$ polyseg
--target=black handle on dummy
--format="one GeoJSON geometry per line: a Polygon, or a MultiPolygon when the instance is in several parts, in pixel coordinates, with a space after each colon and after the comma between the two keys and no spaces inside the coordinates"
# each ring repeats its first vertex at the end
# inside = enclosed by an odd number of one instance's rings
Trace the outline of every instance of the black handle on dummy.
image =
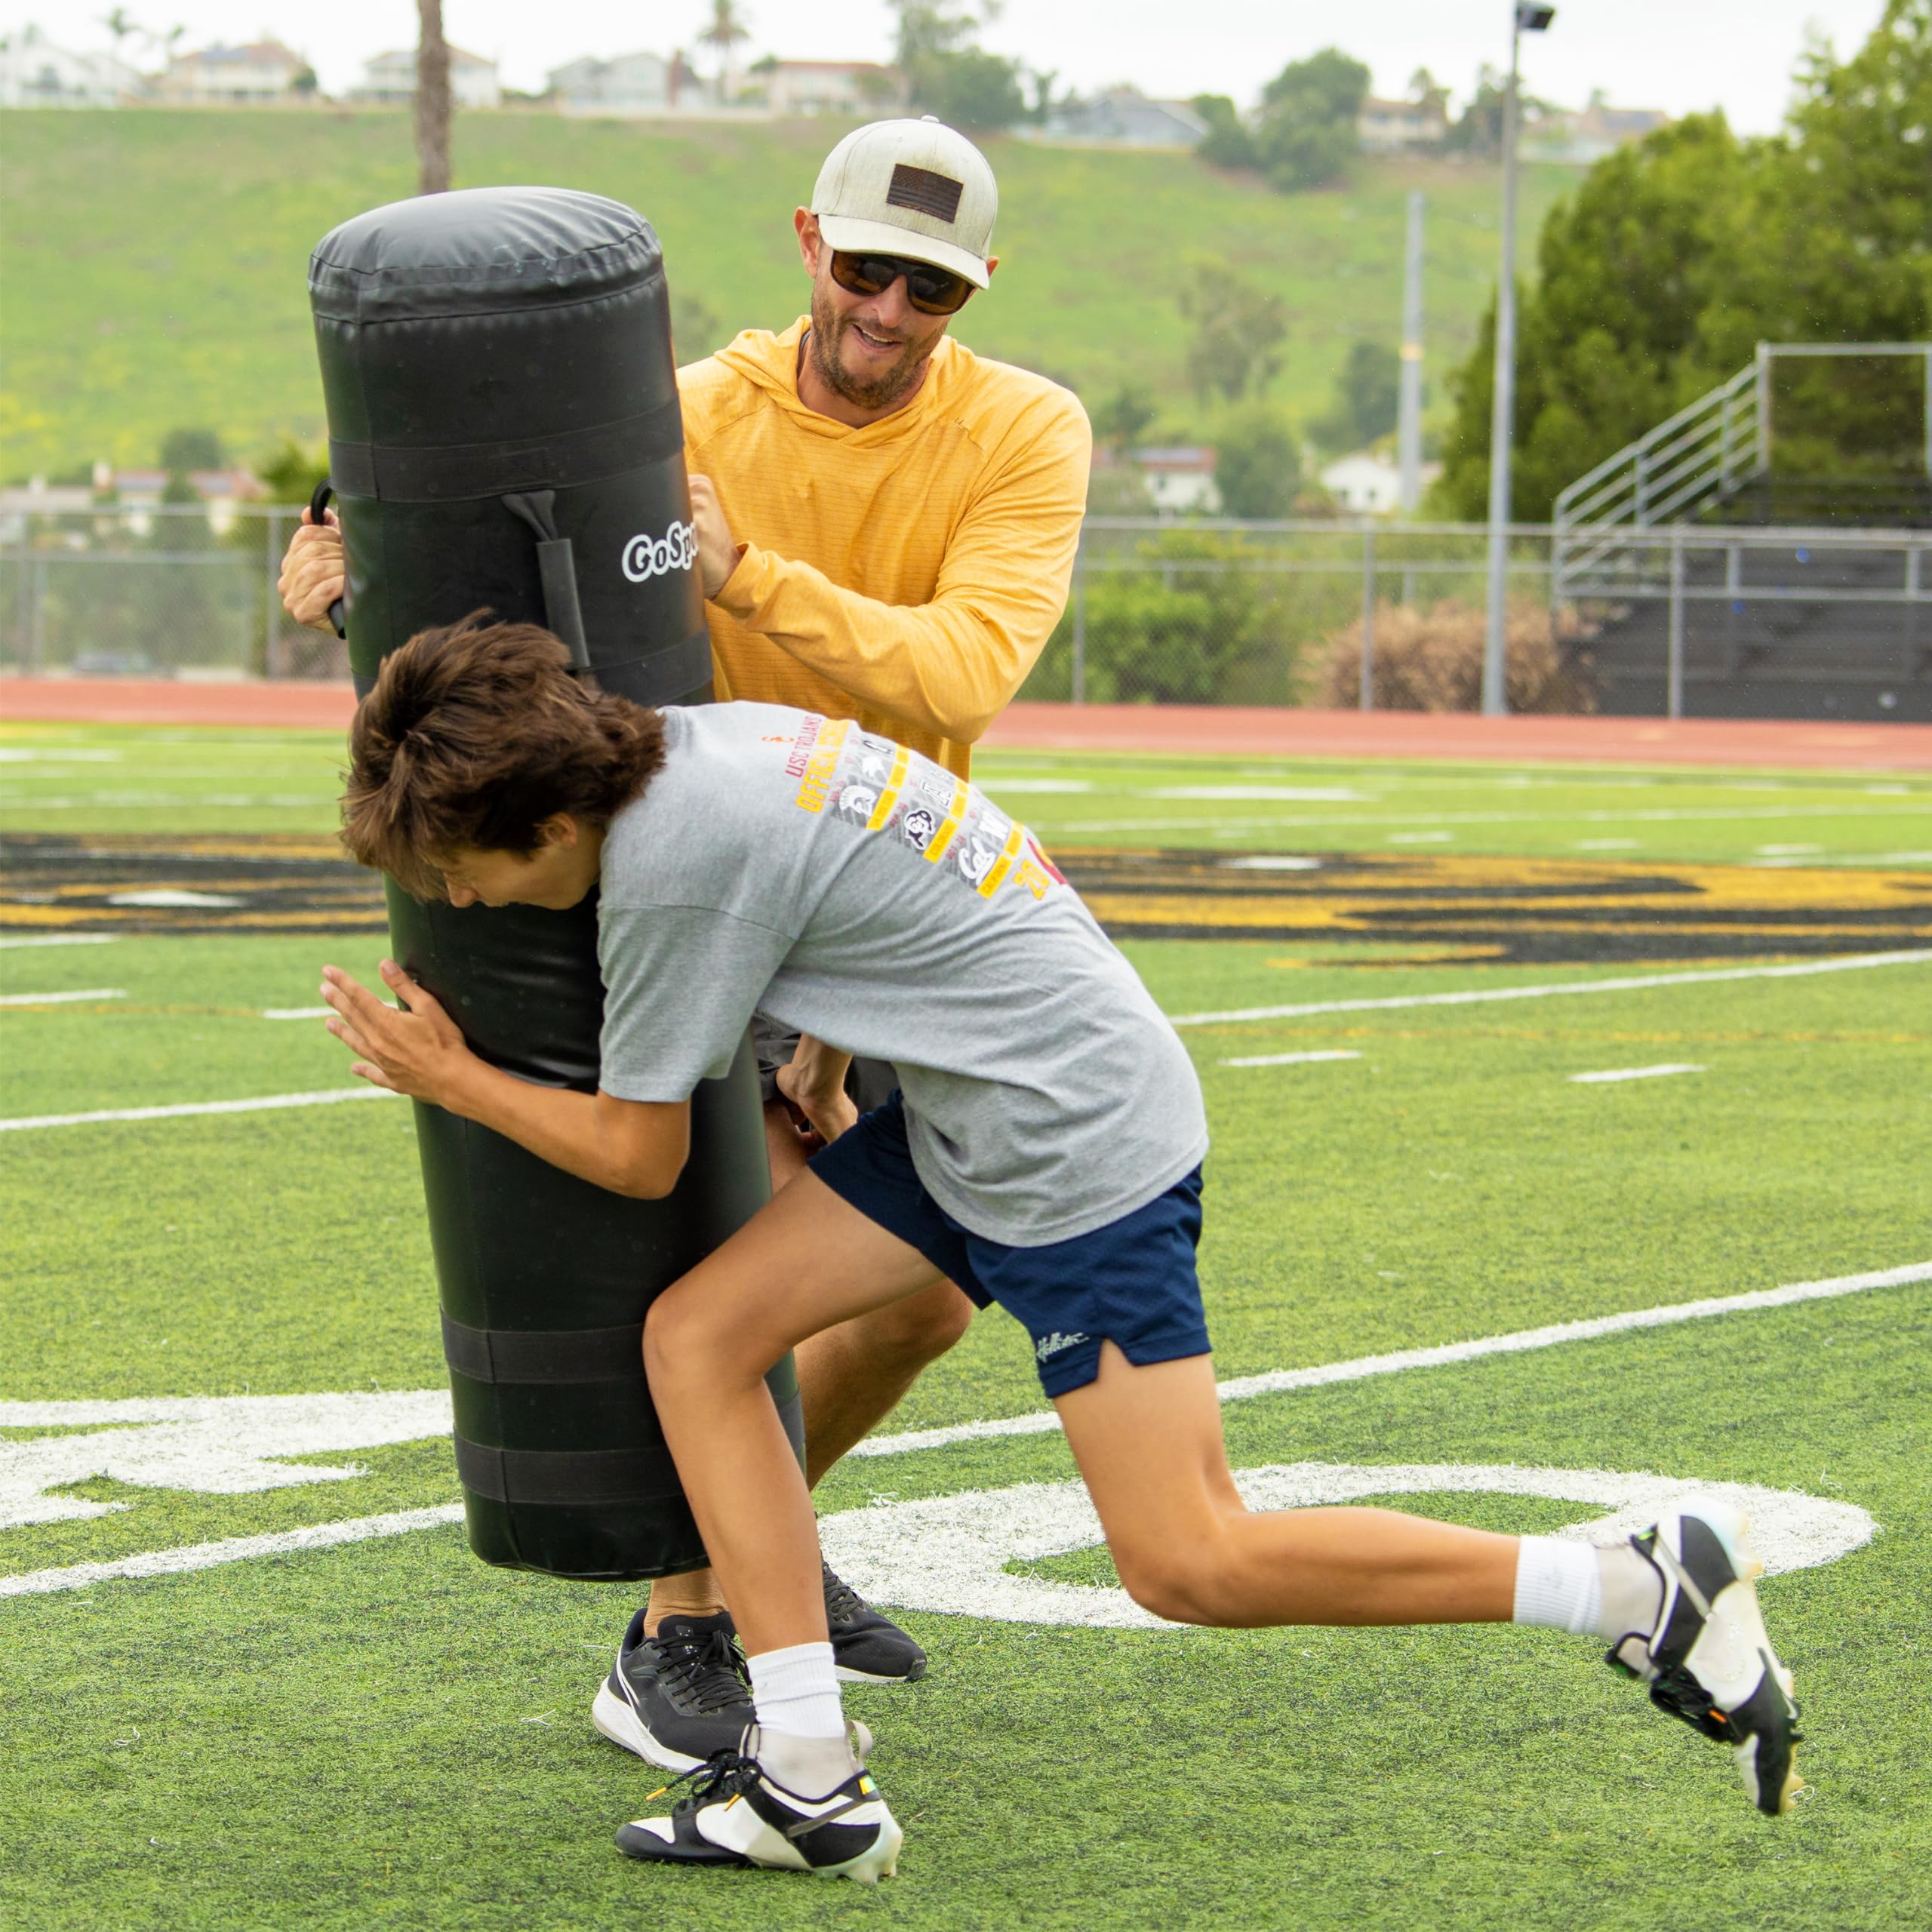
{"type": "MultiPolygon", "coordinates": [[[[326,475],[316,485],[309,503],[309,521],[314,525],[322,526],[328,504],[334,493],[331,480],[326,475]]],[[[344,601],[339,598],[332,601],[328,611],[328,619],[338,638],[346,637],[344,601]]]]}
{"type": "Polygon", "coordinates": [[[589,674],[590,663],[578,591],[572,541],[560,535],[554,517],[554,490],[507,494],[501,499],[503,504],[528,527],[537,540],[535,546],[548,627],[568,648],[571,655],[573,671],[583,676],[589,674]]]}

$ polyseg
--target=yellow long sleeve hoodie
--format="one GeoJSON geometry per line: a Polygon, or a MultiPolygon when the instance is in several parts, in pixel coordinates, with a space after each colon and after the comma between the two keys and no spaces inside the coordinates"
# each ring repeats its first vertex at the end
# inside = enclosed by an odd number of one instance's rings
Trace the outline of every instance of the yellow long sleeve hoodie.
{"type": "Polygon", "coordinates": [[[688,466],[714,481],[732,537],[746,548],[737,568],[708,607],[718,697],[783,703],[856,721],[925,753],[963,777],[972,743],[1012,699],[1043,648],[1065,605],[1088,485],[1091,433],[1078,398],[1049,380],[941,340],[913,402],[883,420],[855,429],[810,410],[798,397],[795,371],[806,318],[781,334],[747,331],[723,351],[678,372],[688,466]]]}

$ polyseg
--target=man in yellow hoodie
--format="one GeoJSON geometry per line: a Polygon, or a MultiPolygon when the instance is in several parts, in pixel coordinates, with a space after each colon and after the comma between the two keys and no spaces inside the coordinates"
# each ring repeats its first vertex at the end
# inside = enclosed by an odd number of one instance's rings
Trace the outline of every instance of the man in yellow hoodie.
{"type": "MultiPolygon", "coordinates": [[[[685,440],[718,697],[786,704],[841,718],[922,752],[964,779],[973,743],[1016,694],[1063,610],[1084,505],[1091,437],[1078,398],[1041,376],[977,356],[947,336],[950,318],[990,281],[997,190],[991,166],[967,139],[930,118],[872,123],[836,145],[793,224],[812,290],[811,311],[783,332],[748,330],[719,353],[679,371],[685,440]]],[[[661,1580],[632,1623],[592,1713],[605,1735],[666,1768],[685,1771],[737,1742],[752,1711],[715,1583],[708,1571],[661,1580]]],[[[895,1407],[921,1371],[962,1335],[974,1311],[964,1294],[947,1282],[812,1338],[798,1355],[812,1481],[895,1407]]],[[[757,1026],[774,1186],[802,1168],[811,1145],[794,1124],[806,1112],[835,1132],[855,1115],[851,1100],[827,1088],[817,1043],[757,1026]]],[[[841,1678],[880,1682],[916,1678],[926,1664],[918,1644],[826,1572],[826,1613],[841,1678]]],[[[285,564],[280,590],[292,616],[323,629],[344,583],[341,541],[332,521],[298,531],[285,564]]],[[[894,1083],[890,1069],[858,1065],[856,1098],[875,1106],[894,1083]]]]}

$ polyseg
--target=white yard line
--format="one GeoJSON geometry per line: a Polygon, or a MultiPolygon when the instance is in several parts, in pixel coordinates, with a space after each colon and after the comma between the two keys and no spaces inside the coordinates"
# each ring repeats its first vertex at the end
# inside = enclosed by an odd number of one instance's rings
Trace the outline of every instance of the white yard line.
{"type": "Polygon", "coordinates": [[[0,1133],[106,1122],[121,1122],[298,1108],[374,1098],[395,1097],[388,1090],[366,1085],[349,1089],[325,1090],[240,1100],[94,1111],[61,1115],[0,1118],[0,1133]]]}
{"type": "Polygon", "coordinates": [[[1226,1067],[1250,1068],[1360,1060],[1361,1052],[1351,1050],[1321,1050],[1223,1059],[1217,1063],[1226,1067]]]}
{"type": "MultiPolygon", "coordinates": [[[[1219,1398],[1226,1402],[1546,1348],[1624,1332],[1833,1298],[1932,1279],[1932,1260],[1891,1269],[1612,1315],[1472,1340],[1229,1380],[1218,1384],[1219,1398]]],[[[106,1581],[182,1574],[247,1558],[337,1545],[456,1523],[463,1517],[461,1505],[449,1504],[256,1537],[236,1538],[0,1578],[0,1597],[52,1592],[106,1581]]],[[[72,1403],[0,1402],[0,1427],[58,1427],[88,1423],[210,1422],[224,1408],[224,1398],[171,1398],[72,1403]]],[[[1053,1432],[1060,1427],[1057,1414],[1045,1411],[870,1438],[849,1453],[861,1457],[884,1457],[972,1441],[1053,1432]]],[[[447,1402],[445,1391],[401,1392],[385,1400],[413,1404],[447,1402]]]]}
{"type": "Polygon", "coordinates": [[[1703,1066],[1690,1063],[1662,1063],[1641,1067],[1580,1072],[1567,1077],[1574,1084],[1607,1084],[1701,1072],[1707,1069],[1703,1066]]]}
{"type": "Polygon", "coordinates": [[[265,1010],[261,1015],[264,1019],[278,1021],[297,1020],[328,1017],[333,1010],[325,1005],[265,1010]]]}
{"type": "MultiPolygon", "coordinates": [[[[1217,1392],[1224,1402],[1476,1360],[1487,1356],[1536,1350],[1624,1332],[1841,1297],[1932,1279],[1932,1261],[1893,1269],[1616,1314],[1428,1348],[1407,1350],[1300,1369],[1272,1371],[1220,1383],[1217,1392]]],[[[990,1438],[1052,1432],[1061,1426],[1057,1413],[1044,1411],[940,1428],[869,1438],[847,1452],[853,1456],[886,1456],[990,1438]]]]}
{"type": "Polygon", "coordinates": [[[1177,1027],[1241,1023],[1337,1013],[1400,1010],[1553,997],[1603,995],[1668,986],[1803,977],[1903,964],[1932,963],[1932,949],[1921,948],[1782,964],[1637,976],[1620,978],[1242,1008],[1171,1016],[1171,1023],[1177,1027]]]}
{"type": "Polygon", "coordinates": [[[223,1564],[410,1533],[459,1523],[464,1515],[460,1503],[320,1524],[285,1532],[220,1540],[134,1555],[110,1561],[81,1564],[0,1578],[0,1598],[54,1592],[114,1580],[148,1578],[206,1569],[223,1564]]]}
{"type": "Polygon", "coordinates": [[[0,949],[9,949],[80,945],[102,945],[116,942],[119,934],[63,934],[0,937],[0,949]]]}
{"type": "Polygon", "coordinates": [[[115,1000],[127,998],[125,989],[98,989],[32,993],[0,994],[0,1007],[35,1007],[53,1004],[115,1000]]]}

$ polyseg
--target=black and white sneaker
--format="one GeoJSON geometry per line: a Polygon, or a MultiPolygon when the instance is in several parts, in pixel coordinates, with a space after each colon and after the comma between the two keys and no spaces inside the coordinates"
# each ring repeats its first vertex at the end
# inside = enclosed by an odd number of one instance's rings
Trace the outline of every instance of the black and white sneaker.
{"type": "Polygon", "coordinates": [[[645,1612],[641,1609],[631,1621],[609,1676],[597,1693],[592,1710],[592,1723],[605,1737],[663,1768],[683,1774],[700,1770],[718,1754],[736,1752],[754,1709],[728,1614],[706,1617],[665,1617],[654,1638],[643,1635],[645,1612]]]}
{"type": "Polygon", "coordinates": [[[1794,1765],[1799,1713],[1792,1675],[1772,1651],[1753,1586],[1763,1567],[1746,1542],[1745,1518],[1734,1506],[1700,1501],[1668,1514],[1630,1543],[1657,1569],[1663,1587],[1661,1607],[1654,1629],[1624,1636],[1607,1654],[1611,1667],[1647,1683],[1653,1703],[1711,1738],[1730,1744],[1753,1804],[1767,1816],[1789,1811],[1802,1783],[1794,1765]]]}
{"type": "Polygon", "coordinates": [[[628,1856],[647,1862],[750,1866],[855,1880],[870,1885],[894,1874],[903,1834],[863,1763],[844,1781],[820,1798],[808,1798],[780,1785],[758,1761],[757,1727],[747,1727],[740,1750],[715,1758],[691,1794],[675,1802],[669,1814],[636,1820],[619,1829],[616,1844],[628,1856]]]}
{"type": "Polygon", "coordinates": [[[823,1567],[825,1604],[837,1678],[847,1682],[890,1683],[916,1681],[925,1674],[928,1660],[921,1647],[906,1632],[869,1605],[826,1564],[823,1567]]]}

